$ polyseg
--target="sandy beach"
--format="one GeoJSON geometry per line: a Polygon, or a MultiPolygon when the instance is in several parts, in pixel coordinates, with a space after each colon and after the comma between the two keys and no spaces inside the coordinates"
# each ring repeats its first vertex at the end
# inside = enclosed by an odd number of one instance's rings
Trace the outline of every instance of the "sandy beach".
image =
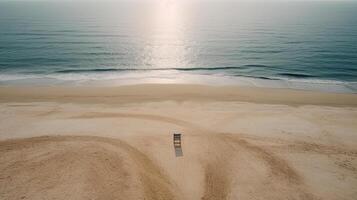
{"type": "Polygon", "coordinates": [[[115,87],[22,87],[16,86],[0,87],[0,199],[104,199],[149,199],[162,200],[173,199],[192,200],[201,199],[278,200],[295,199],[354,200],[357,196],[357,95],[278,89],[248,88],[232,86],[174,85],[152,85],[151,84],[115,87]],[[172,133],[182,133],[182,149],[173,148],[172,133]]]}

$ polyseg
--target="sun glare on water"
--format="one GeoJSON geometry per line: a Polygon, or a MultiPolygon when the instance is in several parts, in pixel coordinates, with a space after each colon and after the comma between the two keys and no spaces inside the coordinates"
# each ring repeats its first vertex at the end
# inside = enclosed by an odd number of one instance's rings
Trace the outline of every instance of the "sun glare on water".
{"type": "Polygon", "coordinates": [[[147,58],[152,67],[157,68],[170,68],[185,67],[185,40],[183,19],[182,12],[178,3],[174,1],[168,0],[166,1],[161,1],[156,4],[154,9],[153,21],[151,29],[154,33],[147,47],[147,58]]]}

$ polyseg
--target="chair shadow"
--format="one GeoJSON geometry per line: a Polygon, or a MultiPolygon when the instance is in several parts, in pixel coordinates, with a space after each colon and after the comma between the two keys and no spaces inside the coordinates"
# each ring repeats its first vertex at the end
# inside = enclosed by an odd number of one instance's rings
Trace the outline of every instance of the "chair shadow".
{"type": "Polygon", "coordinates": [[[183,156],[183,152],[181,147],[174,147],[175,149],[175,153],[176,157],[182,157],[183,156]]]}

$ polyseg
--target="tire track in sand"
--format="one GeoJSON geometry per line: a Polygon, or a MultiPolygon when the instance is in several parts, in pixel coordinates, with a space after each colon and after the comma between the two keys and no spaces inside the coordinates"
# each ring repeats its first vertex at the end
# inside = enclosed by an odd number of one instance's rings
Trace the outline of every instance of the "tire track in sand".
{"type": "MultiPolygon", "coordinates": [[[[254,145],[246,140],[239,137],[239,135],[234,135],[230,134],[220,133],[219,136],[224,140],[231,143],[235,143],[241,148],[243,148],[243,151],[247,151],[247,155],[252,157],[252,159],[257,159],[263,161],[269,169],[268,177],[260,177],[261,182],[266,182],[265,188],[269,188],[268,193],[264,194],[265,198],[263,199],[304,199],[308,200],[319,199],[310,192],[305,185],[303,177],[285,160],[276,155],[272,152],[265,149],[257,145],[254,145]],[[281,195],[277,196],[271,195],[269,193],[278,193],[281,192],[281,195]]],[[[255,174],[253,170],[249,173],[255,174]]],[[[257,173],[256,175],[253,176],[259,176],[257,173]]]]}
{"type": "MultiPolygon", "coordinates": [[[[135,118],[169,123],[188,128],[192,135],[198,136],[202,135],[204,140],[209,144],[210,148],[214,149],[216,152],[214,156],[210,155],[211,158],[204,165],[205,175],[204,173],[205,180],[204,193],[202,199],[226,199],[230,192],[232,178],[228,171],[233,169],[232,163],[233,157],[239,156],[239,153],[247,153],[253,156],[253,159],[262,160],[270,170],[272,177],[279,183],[276,185],[285,185],[288,191],[294,193],[295,199],[313,199],[315,198],[304,186],[303,178],[290,166],[288,162],[261,147],[250,143],[238,134],[230,134],[211,131],[190,122],[179,119],[163,116],[146,114],[126,113],[104,113],[97,112],[93,113],[88,113],[73,118],[135,118]]],[[[290,196],[285,194],[286,195],[279,199],[283,199],[290,196]]]]}
{"type": "MultiPolygon", "coordinates": [[[[231,182],[229,174],[226,173],[228,169],[229,165],[229,160],[219,155],[217,156],[208,156],[211,158],[204,165],[204,180],[205,178],[204,193],[202,199],[226,199],[227,196],[230,190],[230,182],[231,182]]],[[[225,144],[222,144],[220,140],[217,141],[214,132],[211,131],[200,126],[184,120],[169,117],[165,116],[146,114],[136,113],[118,113],[96,112],[92,112],[77,116],[71,118],[87,119],[96,118],[131,118],[140,119],[163,122],[172,124],[187,128],[191,135],[199,136],[203,136],[204,140],[209,143],[213,142],[215,147],[220,146],[224,148],[225,144]]],[[[217,153],[220,154],[219,150],[217,153]]]]}
{"type": "Polygon", "coordinates": [[[10,140],[0,142],[0,199],[34,199],[38,198],[81,199],[127,199],[173,199],[177,198],[172,194],[169,178],[162,173],[160,168],[155,165],[147,156],[128,144],[120,140],[108,138],[89,136],[49,136],[31,138],[10,140]],[[141,192],[140,187],[143,188],[141,192]]]}

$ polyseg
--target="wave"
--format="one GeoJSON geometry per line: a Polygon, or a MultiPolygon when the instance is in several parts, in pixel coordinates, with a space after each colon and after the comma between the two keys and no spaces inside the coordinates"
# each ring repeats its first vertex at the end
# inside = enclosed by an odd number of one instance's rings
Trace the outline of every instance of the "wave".
{"type": "Polygon", "coordinates": [[[317,78],[317,76],[307,74],[297,73],[278,73],[278,75],[285,76],[285,77],[300,78],[317,78]]]}
{"type": "MultiPolygon", "coordinates": [[[[96,69],[76,69],[60,70],[54,72],[57,73],[87,73],[94,72],[92,73],[97,72],[106,72],[123,71],[129,71],[134,70],[132,71],[138,70],[142,70],[140,69],[131,69],[127,68],[123,69],[117,68],[98,68],[96,69]]],[[[149,70],[148,68],[147,70],[149,70]]]]}
{"type": "MultiPolygon", "coordinates": [[[[305,78],[277,77],[257,76],[253,75],[218,73],[209,74],[201,73],[191,73],[176,71],[162,71],[148,70],[142,73],[136,73],[131,70],[124,73],[114,73],[112,69],[96,69],[88,71],[93,72],[100,72],[98,73],[77,73],[78,69],[74,73],[69,70],[62,70],[62,73],[49,73],[49,74],[33,73],[29,74],[19,73],[10,74],[0,73],[0,85],[14,84],[21,85],[21,84],[28,85],[54,85],[58,84],[71,85],[85,85],[89,84],[96,85],[107,84],[108,86],[119,85],[126,85],[144,83],[180,83],[218,85],[237,85],[258,87],[287,88],[324,91],[338,92],[357,93],[357,82],[330,80],[314,78],[305,78]]],[[[115,71],[124,70],[122,69],[114,69],[115,71]]]]}
{"type": "Polygon", "coordinates": [[[88,37],[93,38],[91,37],[98,38],[125,38],[130,36],[123,34],[113,34],[93,33],[77,33],[77,31],[58,31],[50,32],[46,31],[48,32],[10,32],[0,33],[0,35],[9,36],[24,36],[28,37],[41,36],[47,36],[52,37],[56,36],[60,36],[77,37],[75,38],[82,37],[88,37]]]}
{"type": "Polygon", "coordinates": [[[240,75],[235,75],[235,77],[243,77],[256,79],[269,80],[284,80],[276,77],[270,77],[260,76],[246,75],[238,74],[240,75]]]}
{"type": "Polygon", "coordinates": [[[242,50],[241,53],[251,53],[256,54],[254,53],[261,54],[275,54],[282,53],[285,51],[279,50],[265,50],[259,49],[261,50],[242,50]]]}
{"type": "MultiPolygon", "coordinates": [[[[219,77],[219,76],[237,78],[245,78],[265,81],[279,81],[296,82],[316,84],[334,84],[341,85],[350,84],[354,84],[357,82],[349,81],[342,81],[327,79],[317,76],[309,74],[302,73],[284,72],[272,74],[263,75],[257,74],[246,74],[242,72],[239,72],[239,70],[250,68],[270,68],[266,65],[244,65],[235,67],[234,66],[222,67],[206,67],[184,68],[109,68],[79,69],[74,69],[58,70],[53,73],[51,73],[52,75],[57,74],[60,76],[62,74],[67,74],[73,77],[75,77],[77,73],[79,77],[84,77],[101,76],[105,77],[110,73],[111,75],[118,74],[122,74],[119,72],[125,72],[124,77],[126,73],[135,72],[145,72],[159,74],[162,72],[166,74],[175,74],[169,71],[184,72],[200,72],[195,75],[207,75],[219,77]],[[228,72],[233,69],[234,73],[228,72]],[[214,73],[207,73],[211,71],[214,73]]],[[[159,78],[162,75],[158,75],[159,78]]]]}
{"type": "Polygon", "coordinates": [[[84,69],[75,69],[59,70],[54,72],[57,73],[81,73],[100,72],[105,72],[126,71],[168,71],[172,70],[181,71],[209,71],[226,70],[243,69],[249,67],[261,68],[265,68],[269,66],[263,65],[242,65],[244,66],[240,66],[234,67],[235,66],[227,67],[205,67],[185,68],[104,68],[84,69]]]}
{"type": "MultiPolygon", "coordinates": [[[[173,74],[183,72],[193,72],[197,75],[201,74],[204,75],[219,76],[221,75],[229,77],[242,77],[266,80],[273,80],[313,82],[325,82],[325,80],[332,81],[329,77],[323,77],[307,73],[295,72],[274,72],[270,70],[275,66],[271,66],[259,64],[247,64],[249,65],[214,67],[204,67],[184,68],[180,67],[166,68],[117,68],[113,67],[105,68],[76,68],[80,66],[74,65],[65,69],[56,69],[47,71],[47,70],[42,71],[38,69],[39,71],[32,73],[27,73],[23,71],[19,73],[13,72],[18,75],[24,74],[29,75],[38,76],[39,78],[44,77],[54,77],[71,76],[71,78],[76,79],[75,77],[88,78],[101,76],[107,79],[106,77],[113,77],[110,75],[124,75],[133,72],[161,74],[173,74]]],[[[0,69],[4,74],[6,76],[7,67],[1,66],[0,62],[0,69]]],[[[350,80],[348,81],[341,81],[341,83],[350,83],[354,81],[350,80]]],[[[64,60],[50,60],[53,61],[60,62],[64,60]]],[[[337,80],[332,80],[336,83],[337,80]]],[[[10,78],[8,77],[4,79],[10,78]]]]}

